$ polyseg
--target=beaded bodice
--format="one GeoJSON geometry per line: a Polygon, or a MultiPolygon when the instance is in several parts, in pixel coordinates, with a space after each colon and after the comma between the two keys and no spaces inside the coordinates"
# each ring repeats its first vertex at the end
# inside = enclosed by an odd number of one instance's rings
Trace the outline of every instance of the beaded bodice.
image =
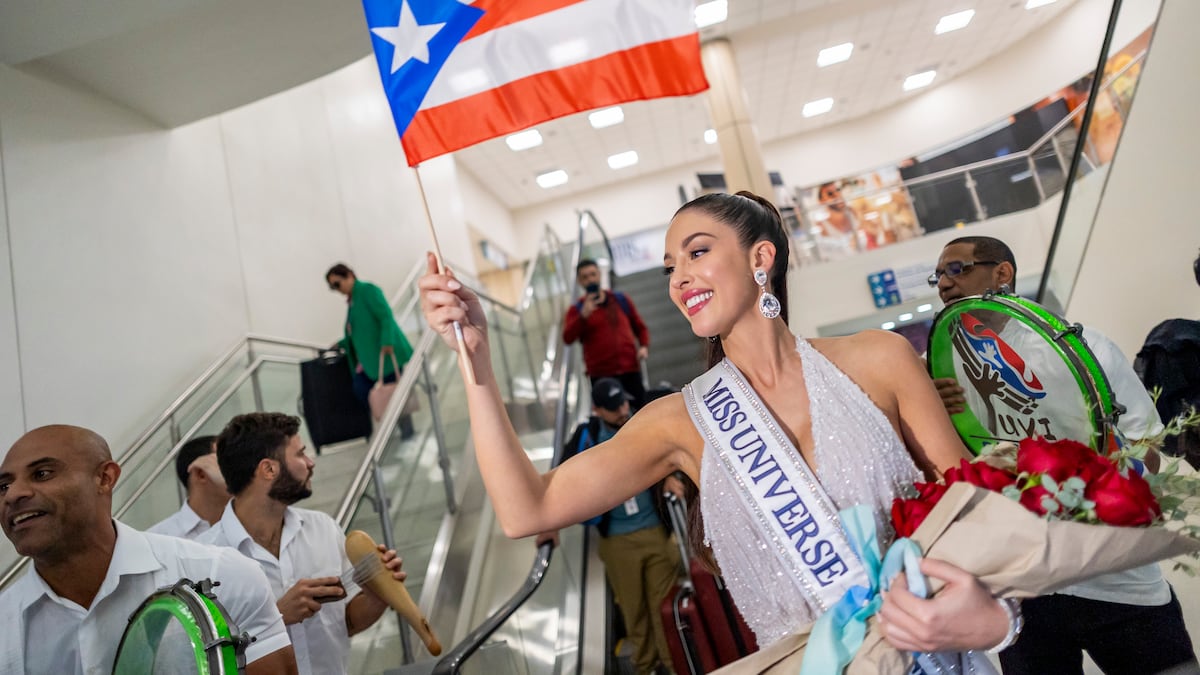
{"type": "MultiPolygon", "coordinates": [[[[857,504],[870,504],[876,515],[877,526],[890,544],[892,530],[887,523],[892,499],[922,476],[887,418],[860,387],[803,339],[796,339],[808,394],[817,479],[838,510],[857,504]]],[[[706,445],[701,468],[701,506],[707,538],[734,600],[762,647],[770,644],[815,620],[821,611],[802,584],[768,543],[769,534],[735,491],[739,488],[711,445],[706,445]]]]}

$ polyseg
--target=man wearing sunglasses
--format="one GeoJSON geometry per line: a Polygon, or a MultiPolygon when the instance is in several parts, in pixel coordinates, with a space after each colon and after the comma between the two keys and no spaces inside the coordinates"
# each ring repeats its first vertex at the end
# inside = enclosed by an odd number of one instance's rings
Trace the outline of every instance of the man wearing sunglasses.
{"type": "MultiPolygon", "coordinates": [[[[1179,603],[1156,564],[1104,576],[1044,596],[1023,601],[1024,628],[1018,641],[999,655],[1005,675],[1082,675],[1083,651],[1087,652],[1107,675],[1157,673],[1195,661],[1179,603]]],[[[929,280],[946,304],[962,298],[1015,287],[1016,260],[1006,243],[991,237],[963,237],[947,243],[929,280]]],[[[1135,439],[1157,434],[1162,427],[1153,403],[1128,362],[1114,343],[1095,329],[1085,328],[1083,335],[1105,373],[1118,400],[1128,409],[1117,424],[1127,438],[1135,439]]],[[[962,413],[967,405],[965,391],[953,377],[934,380],[948,413],[962,413]]],[[[989,326],[1004,337],[1004,325],[989,326]]]]}

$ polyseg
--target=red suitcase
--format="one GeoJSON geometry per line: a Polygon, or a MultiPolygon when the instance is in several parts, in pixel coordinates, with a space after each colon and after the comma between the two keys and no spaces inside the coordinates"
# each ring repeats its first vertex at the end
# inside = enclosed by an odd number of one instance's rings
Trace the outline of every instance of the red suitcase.
{"type": "Polygon", "coordinates": [[[703,675],[757,650],[753,635],[734,605],[724,584],[691,556],[687,546],[686,521],[683,504],[672,496],[668,496],[667,503],[684,564],[685,578],[662,602],[661,613],[675,671],[681,675],[703,675]]]}

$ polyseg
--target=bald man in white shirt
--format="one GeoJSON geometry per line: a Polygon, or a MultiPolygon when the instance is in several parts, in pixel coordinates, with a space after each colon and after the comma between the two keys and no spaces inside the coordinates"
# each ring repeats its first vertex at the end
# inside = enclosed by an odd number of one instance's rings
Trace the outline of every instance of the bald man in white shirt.
{"type": "Polygon", "coordinates": [[[270,675],[297,672],[293,650],[263,572],[231,552],[181,539],[139,532],[111,518],[112,495],[121,472],[103,438],[88,429],[57,424],[37,429],[19,439],[0,464],[0,526],[19,554],[31,557],[34,567],[0,596],[0,675],[27,673],[110,673],[129,617],[157,589],[175,584],[181,577],[221,582],[214,592],[235,624],[255,639],[246,649],[247,675],[270,675]]]}

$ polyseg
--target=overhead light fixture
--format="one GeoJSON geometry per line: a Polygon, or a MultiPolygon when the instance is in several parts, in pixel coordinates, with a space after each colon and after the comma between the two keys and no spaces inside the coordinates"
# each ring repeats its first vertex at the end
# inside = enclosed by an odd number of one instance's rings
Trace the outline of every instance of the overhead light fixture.
{"type": "Polygon", "coordinates": [[[905,80],[903,86],[903,91],[909,91],[921,88],[927,86],[933,82],[936,76],[936,70],[929,70],[908,76],[905,80]]]}
{"type": "Polygon", "coordinates": [[[703,138],[705,143],[711,145],[717,143],[717,132],[713,129],[709,129],[704,132],[703,138]]]}
{"type": "Polygon", "coordinates": [[[539,146],[543,143],[543,138],[537,129],[531,129],[508,136],[505,141],[512,151],[520,151],[539,146]]]}
{"type": "Polygon", "coordinates": [[[561,169],[544,173],[537,176],[536,180],[539,186],[545,189],[559,186],[567,183],[569,179],[567,172],[561,169]]]}
{"type": "Polygon", "coordinates": [[[883,206],[892,203],[893,199],[892,195],[889,193],[884,193],[883,195],[873,198],[872,203],[876,206],[883,206]]]}
{"type": "Polygon", "coordinates": [[[639,160],[638,152],[631,150],[625,152],[619,153],[608,157],[608,164],[611,169],[616,170],[632,166],[637,164],[639,160]]]}
{"type": "Polygon", "coordinates": [[[824,67],[846,61],[851,57],[854,45],[848,42],[820,50],[817,61],[818,67],[824,67]]]}
{"type": "Polygon", "coordinates": [[[822,114],[827,113],[833,108],[834,98],[824,98],[805,103],[802,109],[802,115],[807,118],[822,114]]]}
{"type": "Polygon", "coordinates": [[[912,313],[904,313],[898,316],[898,321],[904,322],[912,320],[914,316],[912,313]]]}
{"type": "Polygon", "coordinates": [[[890,321],[885,323],[881,324],[881,328],[885,330],[891,330],[895,328],[896,324],[890,321]]]}
{"type": "Polygon", "coordinates": [[[694,12],[694,17],[695,23],[698,28],[702,28],[716,24],[725,21],[728,15],[728,4],[727,0],[714,0],[696,6],[694,12]]]}
{"type": "Polygon", "coordinates": [[[935,28],[935,34],[942,34],[965,28],[970,22],[975,14],[975,9],[958,12],[941,17],[935,28]]]}
{"type": "Polygon", "coordinates": [[[1028,10],[1033,9],[1054,3],[1057,0],[1027,0],[1024,8],[1028,10]]]}
{"type": "Polygon", "coordinates": [[[922,304],[917,307],[916,310],[919,313],[924,313],[928,312],[932,310],[932,304],[922,304]]]}
{"type": "Polygon", "coordinates": [[[624,116],[622,108],[618,106],[616,106],[592,112],[588,117],[590,123],[593,128],[598,129],[612,126],[624,122],[624,116]]]}

